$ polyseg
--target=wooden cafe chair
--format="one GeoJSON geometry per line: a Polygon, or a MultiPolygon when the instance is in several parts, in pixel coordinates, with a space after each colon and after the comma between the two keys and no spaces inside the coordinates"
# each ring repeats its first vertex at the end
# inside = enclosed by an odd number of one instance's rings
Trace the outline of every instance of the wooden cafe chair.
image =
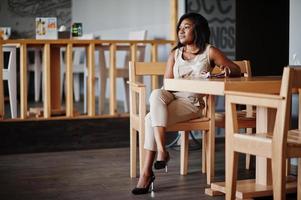
{"type": "MultiPolygon", "coordinates": [[[[146,85],[137,81],[138,80],[142,80],[138,77],[147,76],[163,76],[165,71],[166,63],[151,62],[147,63],[143,62],[130,62],[129,76],[130,98],[130,177],[136,177],[136,165],[137,141],[136,137],[138,131],[139,141],[139,150],[140,166],[140,170],[142,170],[144,154],[143,143],[144,145],[144,120],[146,113],[146,85]]],[[[180,132],[182,140],[181,141],[181,147],[180,172],[181,175],[186,175],[188,167],[188,153],[189,131],[194,130],[202,130],[209,133],[212,128],[210,124],[210,120],[212,113],[212,106],[208,100],[206,111],[204,117],[191,120],[183,122],[177,123],[167,127],[167,131],[173,131],[180,132]]],[[[207,145],[205,150],[207,155],[206,163],[207,173],[207,184],[210,184],[212,179],[214,176],[214,149],[211,145],[207,145]]],[[[210,141],[209,137],[213,134],[206,134],[206,139],[210,141]]],[[[202,162],[202,165],[206,164],[202,162]]]]}
{"type": "MultiPolygon", "coordinates": [[[[253,110],[253,106],[246,105],[246,109],[238,111],[238,127],[241,129],[246,129],[246,134],[251,134],[254,128],[256,128],[256,114],[253,110]]],[[[242,60],[240,61],[234,61],[234,63],[238,65],[240,68],[242,76],[247,77],[252,77],[251,70],[250,61],[248,60],[242,60]]],[[[225,128],[225,113],[223,112],[216,112],[215,115],[215,126],[219,128],[225,128]]],[[[246,156],[246,169],[250,169],[250,156],[248,153],[246,156]]]]}
{"type": "Polygon", "coordinates": [[[226,142],[226,200],[235,199],[238,158],[238,153],[247,153],[271,159],[272,171],[273,198],[277,200],[285,200],[286,192],[286,159],[299,157],[298,168],[298,181],[297,186],[298,196],[298,200],[301,200],[301,159],[301,121],[300,116],[301,112],[300,105],[301,101],[300,97],[301,87],[301,65],[297,68],[284,67],[281,85],[280,94],[276,95],[252,93],[230,91],[226,92],[226,116],[228,128],[227,127],[226,142]],[[234,105],[242,103],[257,106],[276,109],[276,116],[274,126],[273,133],[257,133],[249,135],[239,133],[238,128],[238,120],[236,106],[234,105]],[[294,130],[289,130],[290,117],[291,97],[293,89],[299,91],[299,120],[298,129],[294,130]]]}

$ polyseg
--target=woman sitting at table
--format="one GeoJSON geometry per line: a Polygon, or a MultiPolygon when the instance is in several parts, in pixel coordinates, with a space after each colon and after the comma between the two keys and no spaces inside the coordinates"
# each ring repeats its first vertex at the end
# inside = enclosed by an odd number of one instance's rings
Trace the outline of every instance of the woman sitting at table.
{"type": "MultiPolygon", "coordinates": [[[[203,95],[185,92],[172,92],[162,89],[157,89],[152,92],[150,98],[150,111],[145,118],[145,139],[144,148],[146,149],[144,166],[137,185],[132,191],[133,194],[145,194],[152,190],[155,177],[152,168],[156,153],[157,151],[157,158],[153,168],[157,170],[167,168],[167,164],[170,158],[169,154],[165,148],[165,129],[167,125],[200,117],[202,116],[202,111],[204,107],[203,95]]],[[[230,60],[218,49],[209,44],[210,32],[207,20],[201,14],[191,13],[187,13],[181,17],[177,25],[178,44],[171,52],[168,59],[166,71],[164,77],[169,78],[183,79],[187,78],[202,77],[206,74],[210,73],[215,66],[219,66],[222,71],[228,76],[241,76],[240,68],[230,60]]]]}

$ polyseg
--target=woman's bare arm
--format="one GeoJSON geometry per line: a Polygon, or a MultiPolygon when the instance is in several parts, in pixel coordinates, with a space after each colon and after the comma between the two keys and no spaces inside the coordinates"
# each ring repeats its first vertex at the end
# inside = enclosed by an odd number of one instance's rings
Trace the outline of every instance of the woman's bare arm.
{"type": "Polygon", "coordinates": [[[173,68],[175,61],[174,57],[175,53],[175,51],[172,51],[169,55],[167,63],[166,70],[164,76],[164,78],[174,78],[173,72],[173,68]]]}
{"type": "Polygon", "coordinates": [[[229,76],[235,77],[237,76],[241,76],[241,72],[240,67],[233,62],[224,55],[218,48],[212,47],[211,46],[209,53],[210,60],[214,65],[218,66],[223,70],[226,68],[228,68],[229,76]]]}

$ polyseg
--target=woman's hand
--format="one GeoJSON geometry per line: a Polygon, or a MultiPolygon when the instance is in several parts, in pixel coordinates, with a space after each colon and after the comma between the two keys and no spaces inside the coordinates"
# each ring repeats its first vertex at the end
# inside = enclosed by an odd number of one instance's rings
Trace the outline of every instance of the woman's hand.
{"type": "Polygon", "coordinates": [[[241,72],[239,66],[234,63],[225,56],[218,48],[212,47],[211,47],[209,52],[209,56],[212,66],[219,66],[221,70],[225,71],[225,76],[237,77],[241,76],[241,72]]]}
{"type": "Polygon", "coordinates": [[[223,66],[219,66],[225,77],[229,77],[231,75],[231,71],[230,67],[222,65],[223,66]]]}

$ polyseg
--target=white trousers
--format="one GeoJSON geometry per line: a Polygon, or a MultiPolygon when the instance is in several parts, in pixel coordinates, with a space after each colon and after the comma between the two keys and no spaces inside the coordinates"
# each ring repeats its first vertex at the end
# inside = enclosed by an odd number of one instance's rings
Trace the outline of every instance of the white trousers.
{"type": "Polygon", "coordinates": [[[153,127],[159,126],[162,127],[166,127],[175,123],[185,121],[192,119],[197,118],[202,116],[202,111],[201,107],[193,105],[190,100],[180,93],[172,93],[166,90],[162,89],[157,89],[152,91],[149,101],[150,101],[150,112],[146,115],[145,120],[145,137],[144,148],[148,150],[155,151],[157,150],[154,134],[153,127]]]}

